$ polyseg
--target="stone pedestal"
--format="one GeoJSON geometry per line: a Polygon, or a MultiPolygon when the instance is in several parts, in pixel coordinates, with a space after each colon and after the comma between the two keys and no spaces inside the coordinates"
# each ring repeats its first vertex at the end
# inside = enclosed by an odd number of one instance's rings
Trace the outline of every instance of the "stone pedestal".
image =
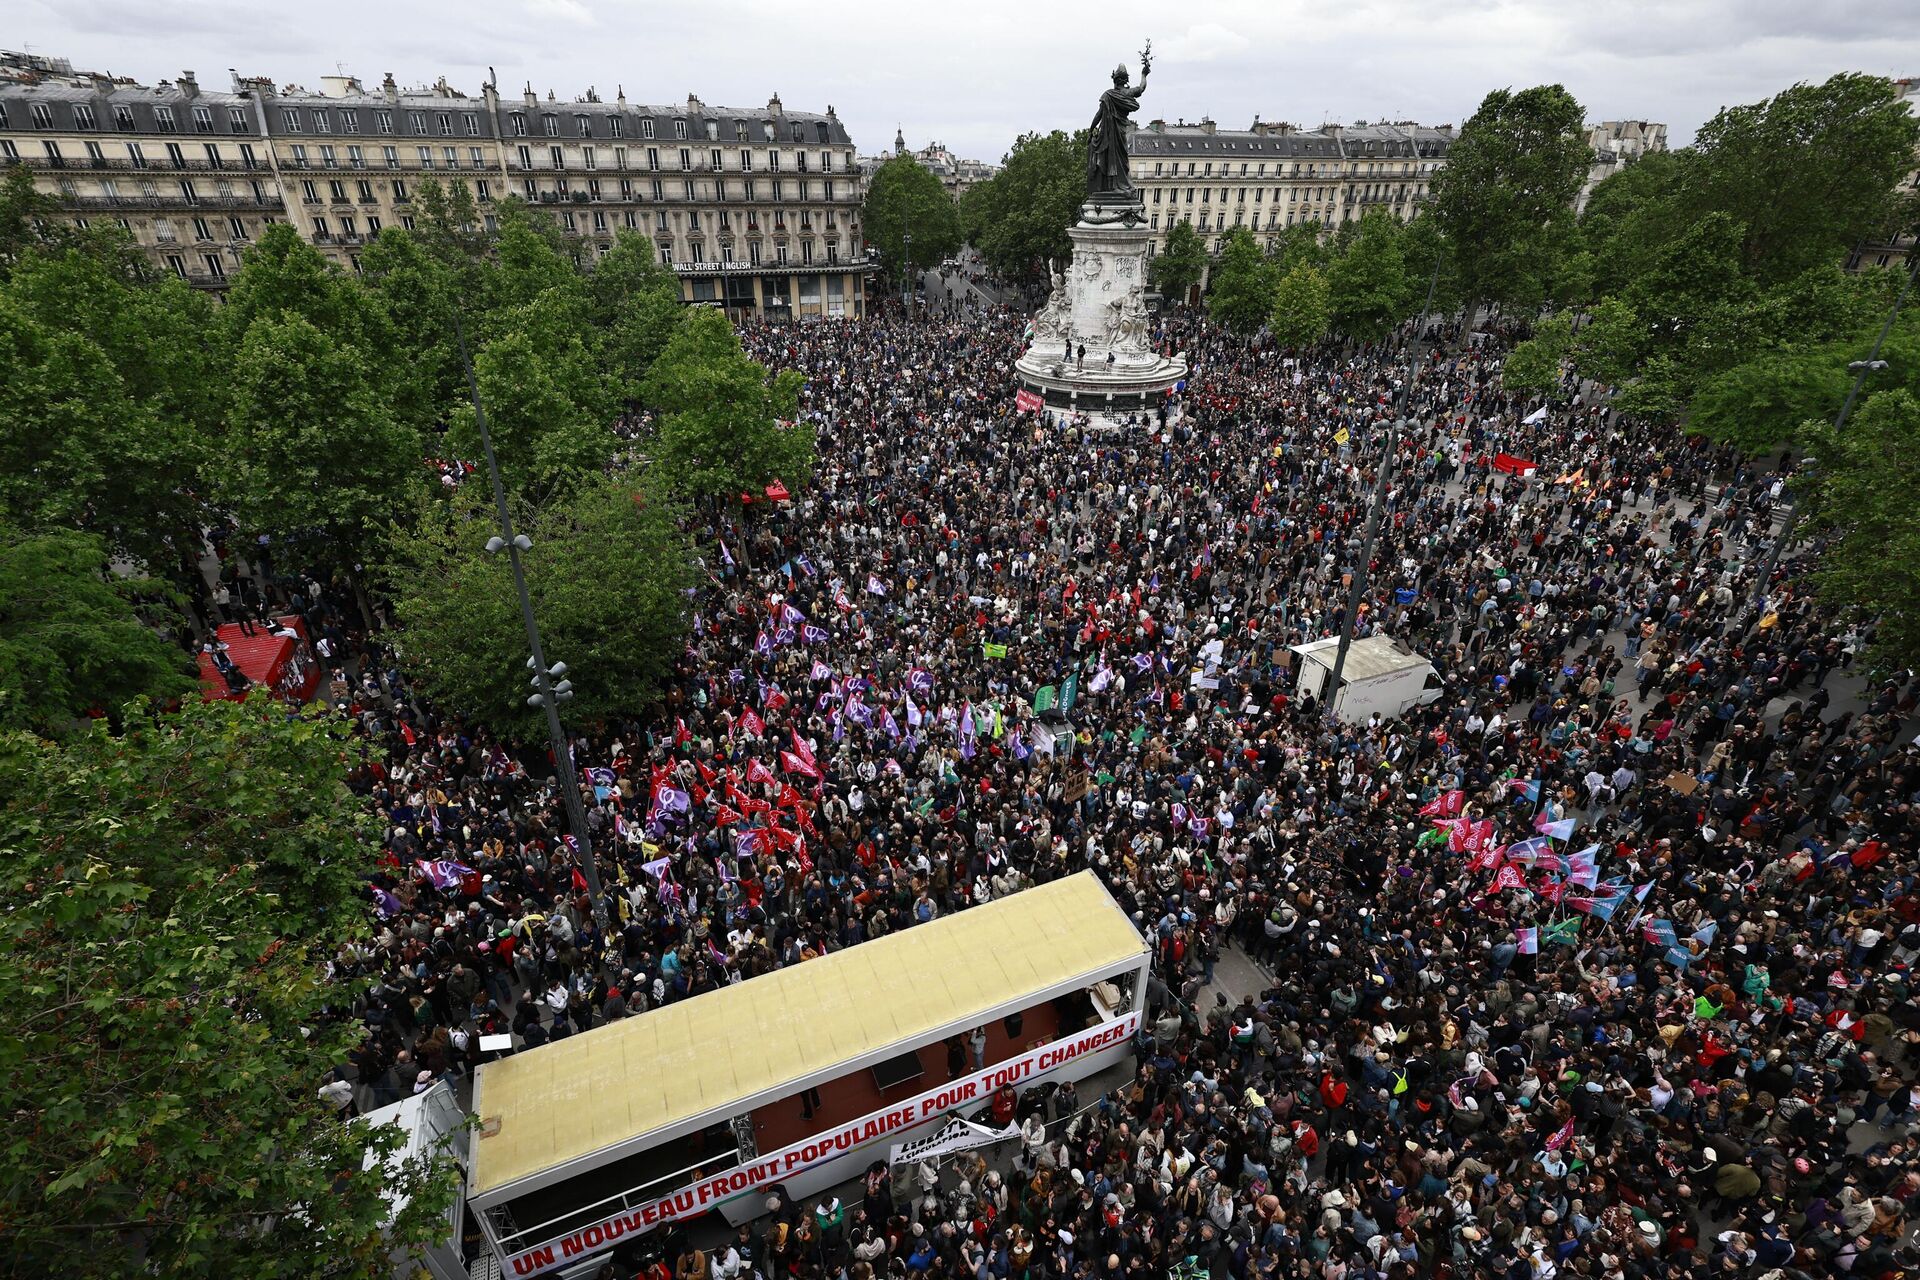
{"type": "Polygon", "coordinates": [[[1106,414],[1158,407],[1169,389],[1187,374],[1186,360],[1160,356],[1151,343],[1153,323],[1145,307],[1147,246],[1152,236],[1139,205],[1089,205],[1069,233],[1075,249],[1070,263],[1054,265],[1054,287],[1045,308],[1035,316],[1033,345],[1015,364],[1022,387],[1041,395],[1050,407],[1106,414]]]}

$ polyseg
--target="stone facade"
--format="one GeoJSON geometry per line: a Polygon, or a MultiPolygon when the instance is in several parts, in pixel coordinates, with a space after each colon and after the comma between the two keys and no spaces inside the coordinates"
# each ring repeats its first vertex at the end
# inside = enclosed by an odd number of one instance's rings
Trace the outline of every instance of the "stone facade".
{"type": "Polygon", "coordinates": [[[1218,251],[1219,237],[1234,226],[1244,226],[1269,245],[1288,227],[1307,221],[1329,226],[1358,218],[1371,209],[1384,209],[1403,220],[1410,219],[1425,198],[1454,138],[1452,126],[1429,127],[1410,123],[1329,125],[1308,132],[1291,125],[1256,121],[1248,131],[1222,131],[1210,119],[1194,124],[1156,120],[1134,131],[1129,144],[1131,178],[1140,192],[1152,237],[1150,252],[1158,253],[1175,223],[1188,222],[1204,237],[1210,253],[1218,251]]]}
{"type": "Polygon", "coordinates": [[[1135,206],[1116,220],[1113,210],[1087,207],[1069,234],[1075,248],[1070,262],[1053,264],[1052,289],[1046,306],[1035,316],[1032,345],[1016,364],[1023,385],[1043,396],[1051,406],[1107,413],[1156,408],[1167,390],[1186,375],[1185,360],[1163,357],[1152,344],[1152,321],[1145,301],[1147,251],[1153,235],[1135,206]]]}
{"type": "Polygon", "coordinates": [[[223,288],[265,226],[285,220],[343,269],[358,270],[360,249],[385,226],[412,226],[412,200],[423,178],[466,184],[490,226],[499,201],[511,194],[550,211],[589,253],[604,253],[622,228],[643,233],[681,278],[685,300],[780,318],[862,315],[868,265],[858,222],[864,187],[850,138],[834,113],[788,112],[776,95],[762,108],[711,108],[691,96],[683,106],[642,106],[589,94],[570,103],[532,93],[504,99],[492,83],[471,97],[441,80],[430,88],[400,89],[390,75],[372,92],[351,76],[325,76],[318,92],[237,75],[229,92],[202,90],[191,71],[152,88],[101,76],[24,69],[0,81],[0,166],[21,165],[79,221],[107,218],[123,226],[159,266],[205,288],[223,288]]]}
{"type": "Polygon", "coordinates": [[[1587,141],[1595,155],[1575,203],[1576,214],[1583,212],[1594,188],[1606,178],[1620,171],[1626,165],[1650,153],[1666,151],[1666,124],[1641,121],[1610,121],[1588,126],[1587,141]]]}

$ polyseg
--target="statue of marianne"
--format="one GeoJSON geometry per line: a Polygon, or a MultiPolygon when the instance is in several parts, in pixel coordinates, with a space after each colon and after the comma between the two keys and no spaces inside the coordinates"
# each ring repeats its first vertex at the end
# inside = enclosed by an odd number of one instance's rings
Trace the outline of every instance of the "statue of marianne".
{"type": "Polygon", "coordinates": [[[1102,93],[1100,103],[1092,122],[1088,141],[1087,174],[1088,200],[1096,204],[1123,204],[1137,202],[1137,194],[1130,177],[1127,147],[1127,136],[1133,113],[1138,109],[1150,70],[1151,42],[1142,50],[1140,82],[1129,86],[1124,66],[1117,66],[1113,73],[1113,87],[1102,93]]]}

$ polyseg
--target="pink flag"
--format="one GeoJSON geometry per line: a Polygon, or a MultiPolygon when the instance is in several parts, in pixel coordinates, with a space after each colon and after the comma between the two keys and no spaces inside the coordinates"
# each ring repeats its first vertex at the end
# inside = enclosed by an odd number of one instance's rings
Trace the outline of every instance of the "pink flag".
{"type": "Polygon", "coordinates": [[[1556,1133],[1546,1141],[1546,1150],[1558,1150],[1566,1145],[1572,1137],[1574,1128],[1574,1121],[1570,1118],[1556,1133]]]}

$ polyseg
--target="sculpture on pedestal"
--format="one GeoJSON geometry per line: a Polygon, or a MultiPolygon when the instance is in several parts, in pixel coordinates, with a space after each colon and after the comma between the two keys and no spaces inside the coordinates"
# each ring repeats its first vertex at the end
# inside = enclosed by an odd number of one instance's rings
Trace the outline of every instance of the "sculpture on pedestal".
{"type": "Polygon", "coordinates": [[[1141,53],[1141,76],[1138,84],[1129,86],[1124,66],[1117,66],[1113,73],[1113,87],[1103,93],[1090,128],[1087,161],[1088,200],[1095,205],[1138,203],[1138,194],[1131,180],[1128,160],[1127,137],[1133,113],[1138,109],[1150,69],[1151,41],[1141,53]]]}
{"type": "Polygon", "coordinates": [[[1071,321],[1071,300],[1062,271],[1049,259],[1049,270],[1051,289],[1047,302],[1034,319],[1034,335],[1036,342],[1053,342],[1065,340],[1071,321]]]}

